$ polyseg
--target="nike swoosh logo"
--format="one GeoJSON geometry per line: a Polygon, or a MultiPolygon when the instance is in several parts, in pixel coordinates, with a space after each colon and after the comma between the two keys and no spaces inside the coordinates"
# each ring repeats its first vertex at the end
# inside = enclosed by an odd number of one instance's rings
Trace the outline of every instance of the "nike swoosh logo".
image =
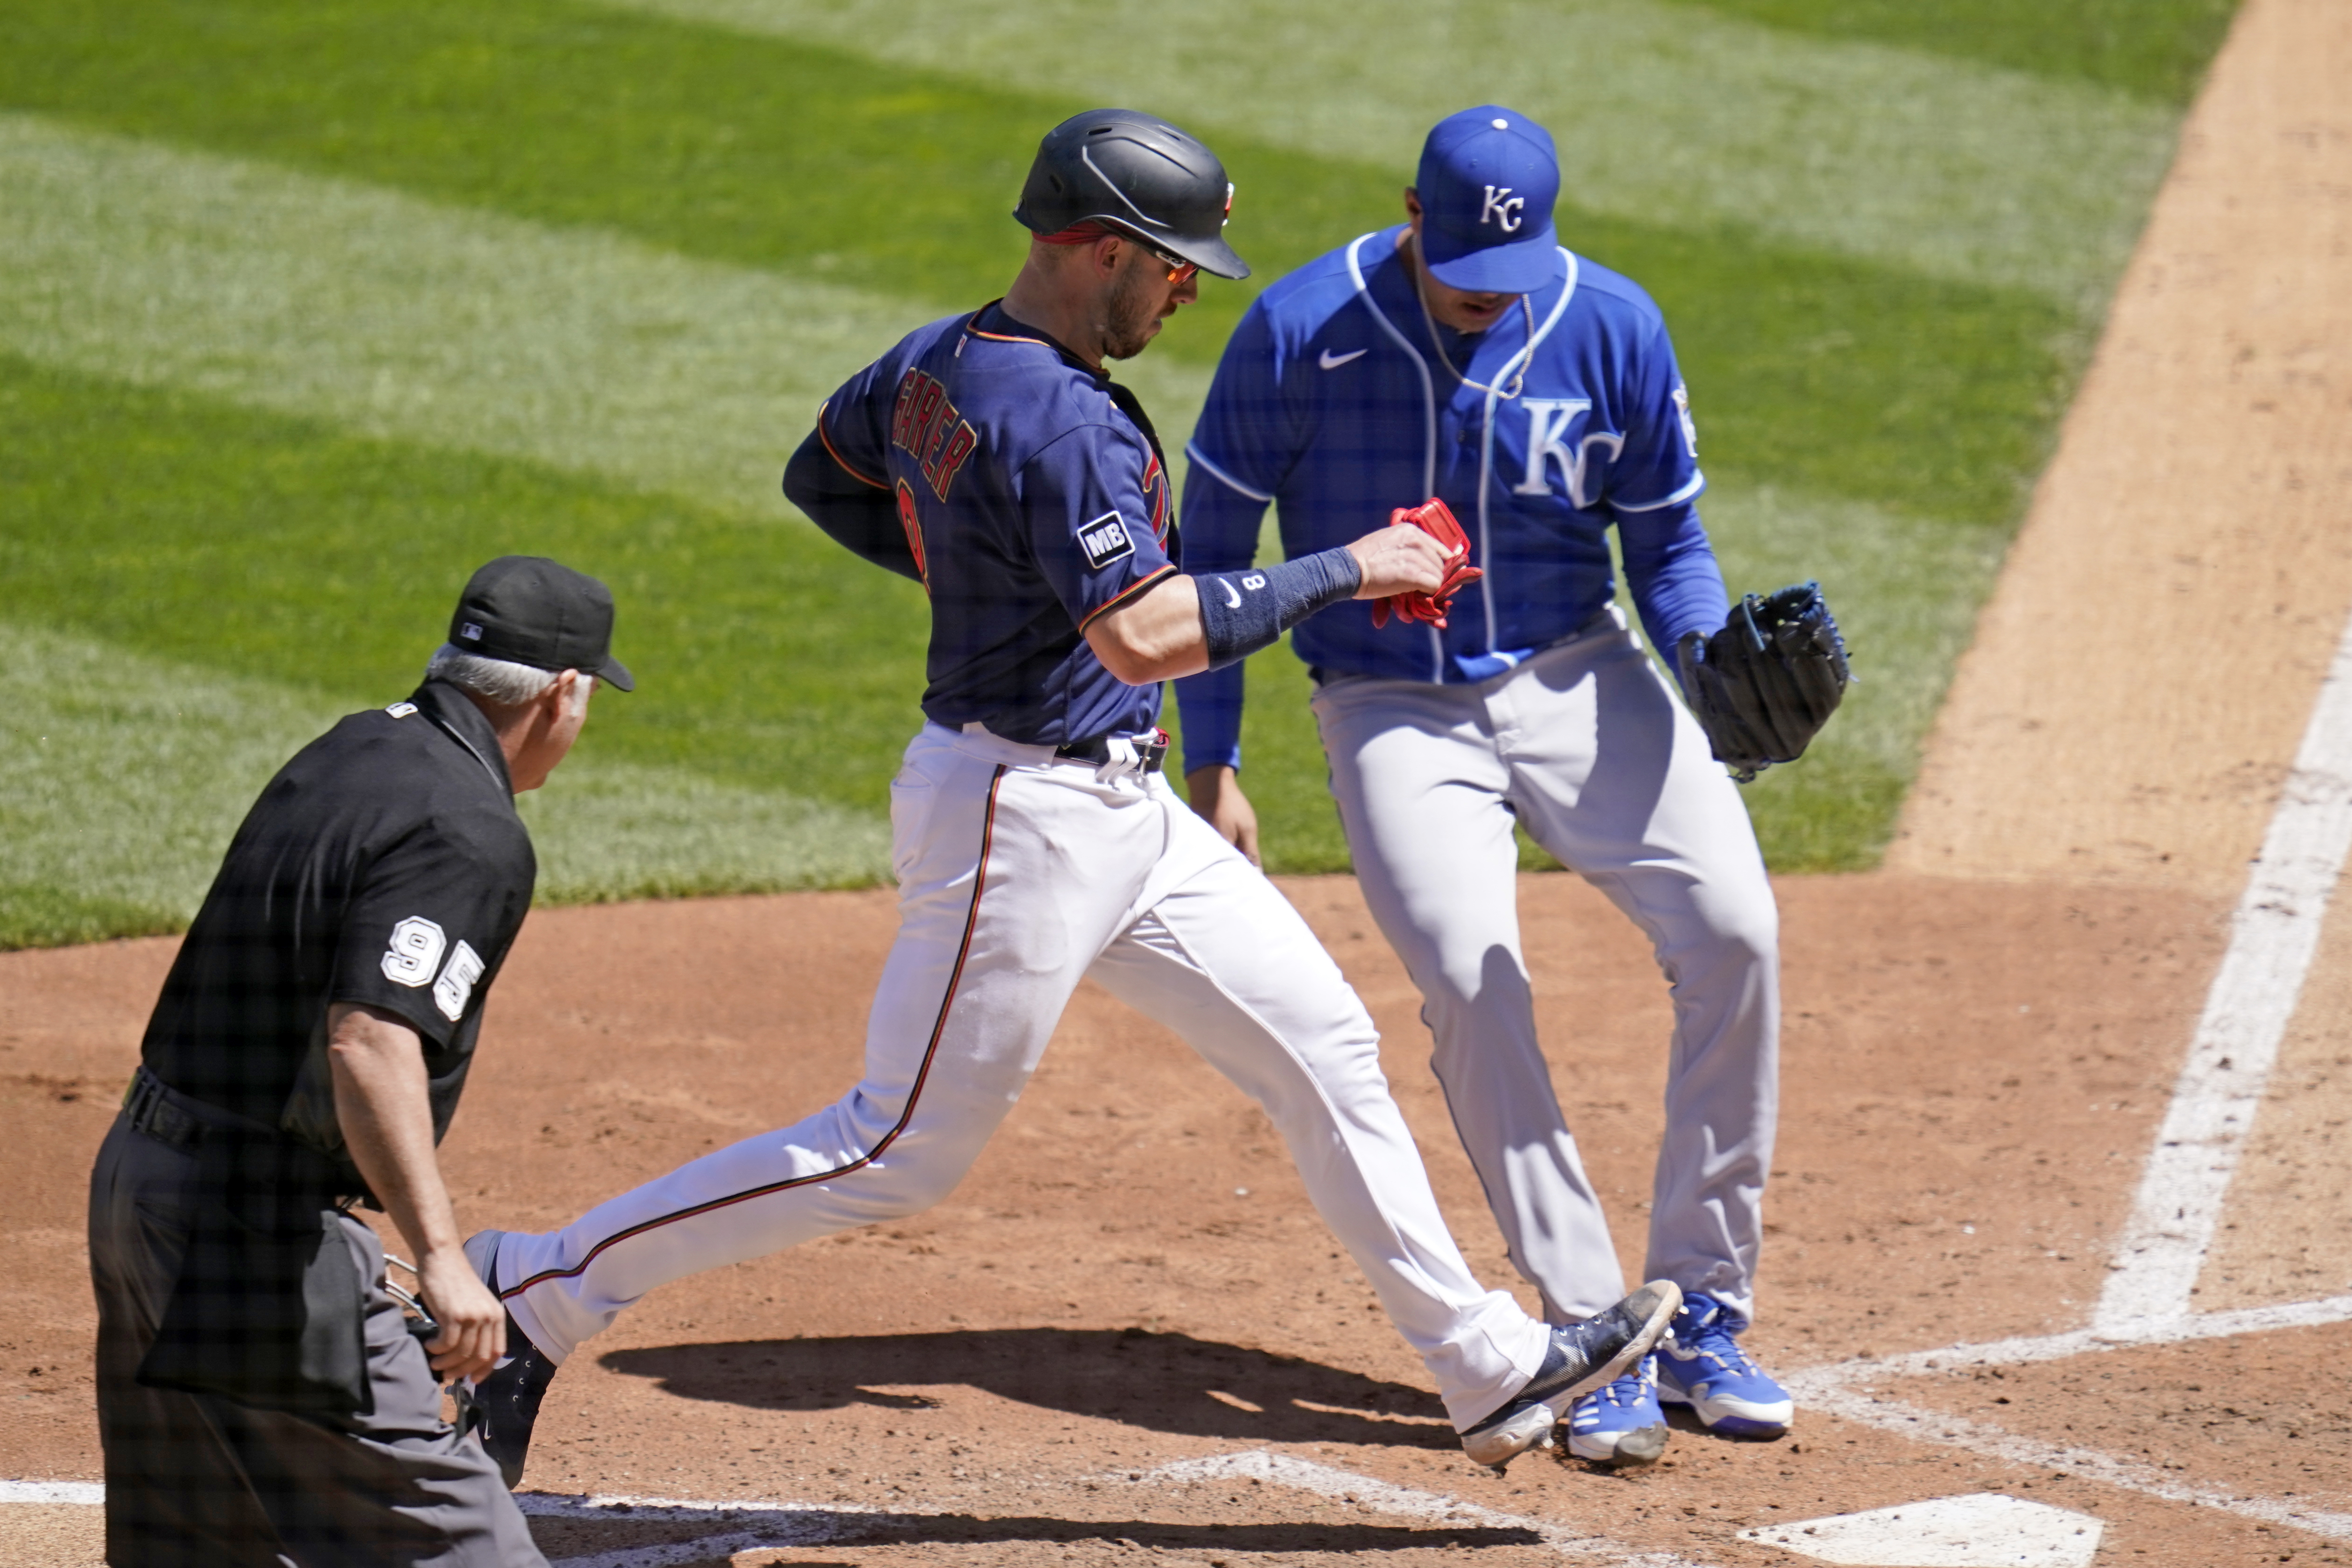
{"type": "Polygon", "coordinates": [[[1235,609],[1240,607],[1242,601],[1234,587],[1229,580],[1220,580],[1220,584],[1229,601],[1229,608],[1235,609]]]}
{"type": "Polygon", "coordinates": [[[1318,361],[1319,367],[1327,371],[1347,364],[1362,356],[1370,350],[1361,349],[1344,354],[1335,354],[1328,349],[1321,352],[1318,361]]]}

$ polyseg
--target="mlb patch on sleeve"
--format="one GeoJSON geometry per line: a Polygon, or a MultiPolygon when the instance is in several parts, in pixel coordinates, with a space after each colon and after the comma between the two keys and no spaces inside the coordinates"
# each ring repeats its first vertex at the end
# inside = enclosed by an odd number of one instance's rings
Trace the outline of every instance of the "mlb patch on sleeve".
{"type": "Polygon", "coordinates": [[[1133,554],[1135,547],[1119,513],[1114,510],[1084,524],[1079,530],[1078,538],[1089,566],[1097,570],[1133,554]]]}

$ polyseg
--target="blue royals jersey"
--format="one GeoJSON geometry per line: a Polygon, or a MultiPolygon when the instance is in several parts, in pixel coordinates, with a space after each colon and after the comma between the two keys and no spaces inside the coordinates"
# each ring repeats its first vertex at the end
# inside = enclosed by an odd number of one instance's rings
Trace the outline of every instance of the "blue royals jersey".
{"type": "MultiPolygon", "coordinates": [[[[1191,445],[1185,501],[1187,566],[1199,572],[1251,565],[1265,504],[1276,502],[1285,555],[1293,558],[1354,540],[1385,524],[1393,509],[1442,497],[1462,524],[1485,578],[1455,598],[1445,631],[1396,618],[1376,630],[1367,601],[1329,606],[1293,631],[1294,652],[1325,673],[1444,683],[1483,681],[1577,630],[1610,602],[1615,592],[1607,529],[1619,528],[1634,598],[1654,640],[1667,647],[1685,631],[1719,628],[1727,610],[1722,580],[1694,504],[1704,486],[1687,396],[1659,309],[1633,282],[1561,248],[1557,277],[1479,335],[1459,335],[1425,318],[1392,229],[1364,236],[1276,281],[1250,308],[1225,350],[1191,445]]],[[[1238,665],[1181,682],[1186,768],[1237,761],[1243,672],[1238,665]]]]}
{"type": "Polygon", "coordinates": [[[1052,745],[1149,730],[1158,720],[1160,689],[1125,685],[1103,667],[1082,635],[1087,623],[1175,571],[1170,483],[1145,416],[1128,391],[993,306],[922,327],[842,386],[820,413],[817,429],[837,464],[866,484],[890,491],[932,610],[924,713],[950,728],[976,721],[1007,740],[1052,745]]]}

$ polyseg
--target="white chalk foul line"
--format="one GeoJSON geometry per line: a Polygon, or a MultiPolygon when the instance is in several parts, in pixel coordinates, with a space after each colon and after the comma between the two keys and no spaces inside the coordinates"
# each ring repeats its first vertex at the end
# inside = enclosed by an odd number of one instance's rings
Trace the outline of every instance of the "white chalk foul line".
{"type": "Polygon", "coordinates": [[[2173,1501],[2218,1510],[2273,1525],[2288,1527],[2335,1539],[2352,1540],[2352,1514],[2299,1506],[2285,1499],[2229,1493],[2186,1483],[2157,1467],[2098,1450],[2044,1443],[1981,1423],[1848,1388],[1816,1385],[1806,1394],[1805,1407],[1926,1443],[1961,1449],[2002,1461],[2051,1470],[2075,1479],[2096,1481],[2173,1501]]]}
{"type": "Polygon", "coordinates": [[[9,1480],[0,1480],[0,1504],[60,1504],[95,1506],[103,1504],[104,1488],[102,1483],[9,1480]]]}
{"type": "Polygon", "coordinates": [[[1929,1443],[2054,1469],[2137,1491],[2340,1539],[2352,1539],[2352,1515],[2297,1507],[2283,1499],[2238,1496],[2185,1484],[2156,1467],[2093,1450],[2056,1446],[1865,1393],[1862,1384],[1979,1365],[2023,1364],[2122,1349],[2352,1321],[2352,1296],[2218,1313],[2194,1313],[2190,1300],[2284,1033],[2293,1019],[2352,839],[2352,620],[2347,620],[2232,922],[2231,943],[2210,989],[2088,1329],[1812,1367],[1785,1380],[1804,1406],[1929,1443]]]}
{"type": "Polygon", "coordinates": [[[1174,1462],[1140,1473],[1142,1483],[1187,1484],[1253,1479],[1356,1502],[1384,1513],[1450,1526],[1522,1531],[1534,1535],[1561,1555],[1643,1568],[1698,1568],[1694,1560],[1675,1554],[1639,1552],[1608,1538],[1579,1531],[1547,1521],[1499,1511],[1444,1495],[1408,1489],[1290,1456],[1261,1449],[1174,1462]]]}
{"type": "Polygon", "coordinates": [[[2294,1014],[2334,887],[2352,841],[2352,622],[2347,622],[2232,923],[2231,944],[2210,991],[2092,1321],[2095,1332],[2123,1337],[2189,1314],[2191,1293],[2220,1220],[2222,1205],[2286,1028],[2294,1014]]]}
{"type": "Polygon", "coordinates": [[[624,1496],[518,1493],[516,1502],[526,1516],[569,1520],[716,1526],[711,1532],[673,1542],[646,1543],[552,1561],[549,1568],[669,1568],[673,1565],[705,1562],[755,1549],[817,1545],[868,1528],[885,1516],[870,1510],[770,1500],[719,1501],[624,1496]]]}

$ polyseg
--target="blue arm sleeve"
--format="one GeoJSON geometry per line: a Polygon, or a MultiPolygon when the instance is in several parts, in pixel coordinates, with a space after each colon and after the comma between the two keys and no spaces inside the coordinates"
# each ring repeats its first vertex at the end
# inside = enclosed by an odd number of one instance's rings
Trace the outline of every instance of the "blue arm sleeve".
{"type": "Polygon", "coordinates": [[[1622,517],[1619,523],[1629,587],[1643,625],[1655,648],[1671,662],[1675,645],[1686,631],[1712,633],[1726,622],[1729,604],[1720,570],[1695,505],[1688,504],[1622,517]]]}
{"type": "MultiPolygon", "coordinates": [[[[1226,346],[1187,452],[1190,462],[1181,510],[1182,565],[1191,573],[1240,570],[1254,565],[1265,508],[1286,474],[1299,442],[1296,414],[1283,392],[1282,356],[1262,299],[1252,304],[1226,346]]],[[[1181,714],[1184,771],[1218,765],[1240,768],[1240,729],[1244,700],[1244,664],[1238,663],[1174,682],[1181,714]]]]}
{"type": "MultiPolygon", "coordinates": [[[[1239,493],[1195,461],[1189,469],[1181,515],[1183,564],[1189,573],[1242,570],[1253,564],[1265,502],[1239,493]]],[[[1244,704],[1244,663],[1239,662],[1174,682],[1180,708],[1184,772],[1216,765],[1240,768],[1240,727],[1244,704]]]]}

